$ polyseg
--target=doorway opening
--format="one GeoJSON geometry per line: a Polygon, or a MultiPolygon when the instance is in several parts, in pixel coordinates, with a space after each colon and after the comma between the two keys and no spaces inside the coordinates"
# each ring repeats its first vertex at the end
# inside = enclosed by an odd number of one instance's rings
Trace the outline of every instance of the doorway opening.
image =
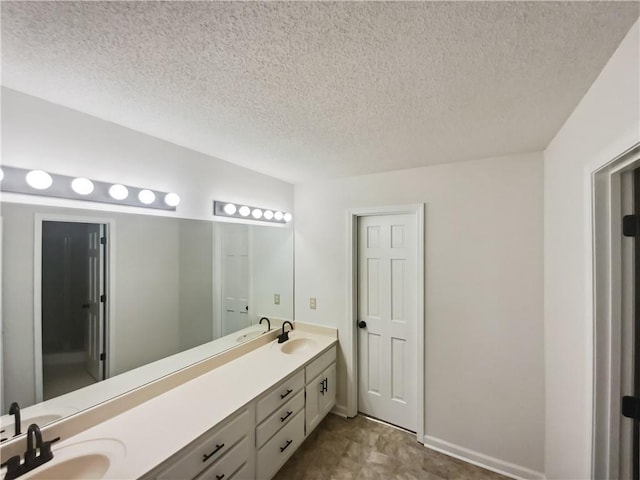
{"type": "Polygon", "coordinates": [[[106,354],[108,346],[107,322],[108,268],[107,249],[108,223],[98,223],[81,218],[63,219],[40,217],[36,219],[35,293],[36,371],[36,400],[41,401],[53,398],[103,380],[108,376],[106,354]]]}
{"type": "Polygon", "coordinates": [[[352,326],[348,331],[352,352],[346,358],[348,379],[347,386],[347,416],[356,416],[358,412],[414,432],[419,443],[424,441],[424,205],[414,205],[351,210],[349,214],[349,254],[350,290],[348,295],[352,326]]]}
{"type": "Polygon", "coordinates": [[[640,414],[638,409],[638,419],[626,418],[624,397],[636,398],[640,407],[640,382],[638,366],[640,362],[640,307],[638,303],[640,298],[639,261],[640,235],[628,235],[629,231],[624,225],[626,216],[640,216],[640,145],[637,145],[592,173],[590,180],[591,184],[593,233],[593,331],[594,406],[592,455],[593,461],[593,478],[638,479],[640,471],[638,451],[640,444],[638,425],[640,414]]]}

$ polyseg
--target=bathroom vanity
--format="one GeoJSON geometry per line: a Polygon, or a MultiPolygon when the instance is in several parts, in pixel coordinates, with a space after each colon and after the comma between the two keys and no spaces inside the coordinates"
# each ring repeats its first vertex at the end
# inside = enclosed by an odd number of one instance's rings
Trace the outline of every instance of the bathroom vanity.
{"type": "Polygon", "coordinates": [[[327,329],[323,334],[297,329],[290,333],[290,340],[281,344],[274,340],[78,434],[57,443],[53,448],[54,460],[20,478],[46,478],[46,470],[53,469],[65,478],[137,478],[165,480],[172,479],[270,479],[294,452],[335,404],[335,378],[337,337],[335,329],[327,329]]]}

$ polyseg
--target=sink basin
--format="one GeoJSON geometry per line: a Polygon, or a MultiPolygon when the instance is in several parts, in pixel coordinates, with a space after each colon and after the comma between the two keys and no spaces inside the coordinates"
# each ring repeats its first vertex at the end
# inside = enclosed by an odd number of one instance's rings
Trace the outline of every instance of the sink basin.
{"type": "Polygon", "coordinates": [[[110,465],[110,461],[108,456],[97,453],[70,458],[50,465],[46,464],[38,469],[33,471],[33,475],[26,478],[34,480],[54,479],[58,480],[63,479],[71,480],[76,479],[102,479],[108,470],[110,465]]]}
{"type": "Polygon", "coordinates": [[[56,443],[52,446],[54,458],[50,461],[21,477],[27,480],[58,480],[63,479],[67,480],[84,479],[91,480],[95,479],[112,478],[114,472],[110,472],[110,467],[118,460],[122,461],[126,451],[124,444],[118,440],[107,438],[98,438],[70,444],[56,448],[56,443]]]}
{"type": "Polygon", "coordinates": [[[288,354],[292,354],[304,351],[314,346],[316,343],[315,341],[309,338],[294,338],[296,339],[291,339],[281,344],[280,349],[282,353],[288,354]]]}
{"type": "Polygon", "coordinates": [[[250,340],[259,336],[264,332],[258,331],[252,331],[254,332],[249,332],[245,334],[238,336],[236,340],[239,344],[240,343],[250,340]]]}

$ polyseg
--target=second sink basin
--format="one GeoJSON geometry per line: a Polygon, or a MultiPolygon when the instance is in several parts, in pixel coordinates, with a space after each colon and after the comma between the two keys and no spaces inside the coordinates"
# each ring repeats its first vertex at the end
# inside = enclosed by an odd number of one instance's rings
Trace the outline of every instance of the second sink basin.
{"type": "Polygon", "coordinates": [[[259,331],[252,331],[254,332],[249,332],[242,335],[238,336],[236,340],[238,343],[242,343],[251,339],[256,338],[264,333],[265,332],[259,331]]]}
{"type": "Polygon", "coordinates": [[[291,339],[281,344],[280,349],[282,353],[288,354],[292,354],[304,351],[310,348],[317,343],[312,339],[302,337],[304,338],[299,338],[291,339]]]}

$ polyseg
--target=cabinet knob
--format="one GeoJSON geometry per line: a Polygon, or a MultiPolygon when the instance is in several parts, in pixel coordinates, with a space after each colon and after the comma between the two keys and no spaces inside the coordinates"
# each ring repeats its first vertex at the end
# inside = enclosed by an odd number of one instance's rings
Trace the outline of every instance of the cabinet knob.
{"type": "Polygon", "coordinates": [[[358,323],[358,327],[361,328],[366,328],[367,325],[365,321],[359,321],[358,323]]]}

